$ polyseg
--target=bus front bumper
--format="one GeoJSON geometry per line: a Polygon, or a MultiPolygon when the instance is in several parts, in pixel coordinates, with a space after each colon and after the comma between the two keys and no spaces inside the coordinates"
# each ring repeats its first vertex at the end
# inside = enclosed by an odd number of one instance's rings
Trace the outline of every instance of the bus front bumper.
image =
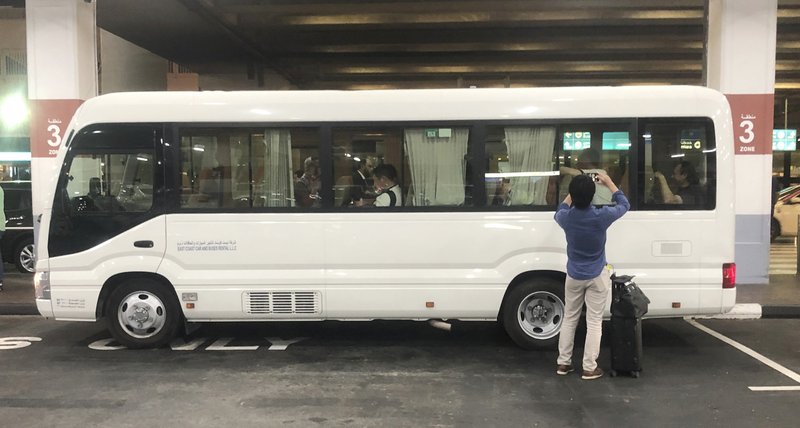
{"type": "Polygon", "coordinates": [[[48,318],[54,318],[54,314],[51,301],[50,299],[40,299],[36,298],[36,305],[39,312],[43,317],[48,318]]]}

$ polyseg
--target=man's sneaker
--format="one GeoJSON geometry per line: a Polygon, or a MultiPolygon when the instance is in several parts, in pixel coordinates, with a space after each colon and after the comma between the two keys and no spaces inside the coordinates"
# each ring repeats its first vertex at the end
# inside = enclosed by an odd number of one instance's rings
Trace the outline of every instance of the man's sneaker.
{"type": "Polygon", "coordinates": [[[0,292],[4,291],[3,290],[3,283],[0,279],[0,292]]]}
{"type": "Polygon", "coordinates": [[[574,370],[572,366],[570,365],[559,365],[558,364],[556,373],[559,375],[566,375],[574,370]]]}
{"type": "Polygon", "coordinates": [[[592,371],[588,371],[584,370],[582,373],[582,379],[587,380],[591,380],[599,378],[603,376],[603,371],[598,367],[592,371]]]}

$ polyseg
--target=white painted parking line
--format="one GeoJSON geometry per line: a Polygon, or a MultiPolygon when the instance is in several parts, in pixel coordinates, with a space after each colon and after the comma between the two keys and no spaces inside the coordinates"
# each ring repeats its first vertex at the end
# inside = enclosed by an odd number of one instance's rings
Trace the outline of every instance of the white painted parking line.
{"type": "MultiPolygon", "coordinates": [[[[723,335],[691,319],[686,319],[687,322],[702,331],[728,344],[770,367],[783,374],[798,383],[800,383],[800,374],[797,373],[762,355],[750,348],[723,335]]],[[[788,386],[790,387],[748,387],[754,391],[768,391],[762,388],[790,388],[788,389],[776,389],[779,390],[800,390],[800,387],[788,386]]]]}
{"type": "Polygon", "coordinates": [[[760,387],[754,386],[750,386],[749,389],[753,391],[800,391],[800,386],[766,386],[760,387]]]}

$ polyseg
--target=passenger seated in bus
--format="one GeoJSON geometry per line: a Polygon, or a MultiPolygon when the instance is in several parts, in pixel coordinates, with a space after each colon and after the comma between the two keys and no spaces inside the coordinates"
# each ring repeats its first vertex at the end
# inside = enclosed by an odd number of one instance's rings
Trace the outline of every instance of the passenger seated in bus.
{"type": "MultiPolygon", "coordinates": [[[[341,206],[346,207],[351,205],[355,205],[363,198],[374,199],[375,195],[372,191],[373,186],[372,171],[372,166],[368,159],[363,159],[356,162],[356,166],[352,174],[350,182],[347,188],[347,193],[341,202],[341,206]]],[[[361,204],[370,203],[373,201],[366,201],[361,204]]]]}
{"type": "Polygon", "coordinates": [[[663,203],[670,204],[678,204],[702,206],[705,204],[704,190],[694,167],[689,161],[681,161],[673,167],[672,178],[674,185],[674,191],[670,186],[665,176],[659,171],[654,171],[654,176],[662,197],[663,203]]]}
{"type": "MultiPolygon", "coordinates": [[[[400,187],[397,183],[397,170],[392,164],[383,164],[376,167],[373,171],[374,185],[378,193],[378,195],[374,201],[374,206],[379,207],[387,207],[402,206],[402,191],[400,187]]],[[[362,198],[361,206],[365,205],[362,198]]]]}
{"type": "Polygon", "coordinates": [[[319,193],[320,187],[320,171],[318,158],[314,157],[307,157],[304,162],[304,168],[302,176],[295,182],[294,193],[297,206],[304,207],[319,207],[321,200],[319,193]]]}
{"type": "MultiPolygon", "coordinates": [[[[568,194],[569,184],[574,176],[582,174],[595,174],[600,173],[608,175],[606,171],[600,168],[600,157],[597,150],[589,148],[582,151],[579,155],[575,167],[570,167],[562,166],[559,171],[561,176],[560,193],[561,196],[568,194]]],[[[593,205],[612,205],[612,194],[607,186],[598,183],[592,204],[593,205]]]]}
{"type": "Polygon", "coordinates": [[[504,178],[498,181],[491,204],[494,206],[506,206],[511,205],[510,192],[511,186],[509,178],[504,178]]]}

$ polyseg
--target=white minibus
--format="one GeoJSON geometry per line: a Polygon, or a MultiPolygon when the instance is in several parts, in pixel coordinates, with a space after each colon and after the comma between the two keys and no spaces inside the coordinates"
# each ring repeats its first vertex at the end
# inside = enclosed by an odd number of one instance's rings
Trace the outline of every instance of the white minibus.
{"type": "Polygon", "coordinates": [[[516,343],[525,348],[549,347],[557,340],[564,312],[563,293],[566,267],[565,236],[552,217],[574,174],[603,169],[628,196],[632,210],[608,230],[607,257],[618,273],[631,274],[650,299],[650,318],[723,313],[735,304],[733,138],[729,105],[722,94],[700,86],[362,91],[159,92],[106,94],[86,101],[72,119],[65,144],[58,151],[60,171],[50,184],[37,242],[36,304],[43,317],[86,322],[106,318],[115,340],[131,349],[167,345],[186,323],[298,320],[498,320],[516,343]]]}

